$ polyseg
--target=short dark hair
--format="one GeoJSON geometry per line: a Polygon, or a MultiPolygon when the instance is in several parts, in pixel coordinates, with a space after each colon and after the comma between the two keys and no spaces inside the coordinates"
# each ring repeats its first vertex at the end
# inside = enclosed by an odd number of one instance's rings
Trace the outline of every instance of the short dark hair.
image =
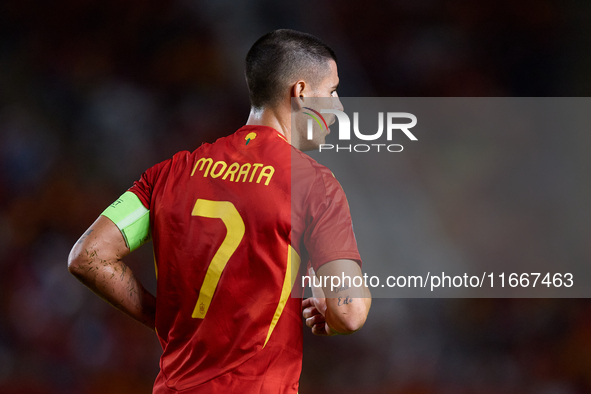
{"type": "Polygon", "coordinates": [[[245,62],[245,75],[252,107],[261,108],[277,104],[289,83],[294,82],[299,78],[306,77],[313,79],[320,76],[324,70],[329,71],[326,62],[332,59],[336,62],[336,55],[330,47],[313,35],[289,29],[280,29],[267,33],[255,42],[247,54],[245,62]]]}

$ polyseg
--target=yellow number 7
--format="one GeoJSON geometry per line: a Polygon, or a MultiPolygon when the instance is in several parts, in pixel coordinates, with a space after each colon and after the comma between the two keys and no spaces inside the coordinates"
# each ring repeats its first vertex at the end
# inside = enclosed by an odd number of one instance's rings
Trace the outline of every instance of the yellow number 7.
{"type": "Polygon", "coordinates": [[[228,261],[239,245],[245,233],[245,226],[242,218],[233,203],[226,201],[215,201],[199,199],[196,202],[192,212],[192,216],[222,219],[227,231],[226,236],[210,263],[200,290],[198,299],[192,314],[192,318],[204,318],[212,301],[212,298],[222,273],[228,261]]]}

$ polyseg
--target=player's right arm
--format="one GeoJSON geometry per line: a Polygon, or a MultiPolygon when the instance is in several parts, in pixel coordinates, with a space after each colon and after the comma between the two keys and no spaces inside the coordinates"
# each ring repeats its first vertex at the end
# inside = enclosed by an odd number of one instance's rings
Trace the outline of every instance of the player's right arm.
{"type": "Polygon", "coordinates": [[[306,320],[306,325],[311,328],[313,333],[317,335],[334,335],[339,334],[346,335],[358,331],[365,323],[371,304],[371,293],[364,283],[360,266],[355,261],[343,259],[330,262],[321,266],[316,274],[320,278],[329,277],[336,277],[340,278],[347,277],[351,278],[352,283],[362,283],[361,287],[345,284],[333,289],[330,284],[331,280],[326,281],[322,280],[321,284],[328,284],[328,286],[318,287],[312,287],[313,297],[303,301],[303,315],[306,320]],[[359,277],[357,281],[352,279],[359,277]]]}

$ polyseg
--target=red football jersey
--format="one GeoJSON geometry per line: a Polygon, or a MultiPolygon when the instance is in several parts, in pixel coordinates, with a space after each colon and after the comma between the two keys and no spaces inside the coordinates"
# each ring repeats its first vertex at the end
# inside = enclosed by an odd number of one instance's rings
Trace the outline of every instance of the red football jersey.
{"type": "Polygon", "coordinates": [[[244,126],[232,135],[219,139],[213,144],[205,144],[193,152],[181,152],[147,170],[131,189],[150,212],[150,224],[157,270],[156,330],[163,349],[160,365],[161,371],[155,382],[154,393],[296,393],[301,372],[302,342],[301,298],[290,297],[294,271],[301,262],[304,268],[310,258],[315,268],[333,259],[346,258],[360,261],[352,228],[348,206],[342,189],[329,170],[291,146],[283,136],[272,128],[263,126],[244,126]]]}

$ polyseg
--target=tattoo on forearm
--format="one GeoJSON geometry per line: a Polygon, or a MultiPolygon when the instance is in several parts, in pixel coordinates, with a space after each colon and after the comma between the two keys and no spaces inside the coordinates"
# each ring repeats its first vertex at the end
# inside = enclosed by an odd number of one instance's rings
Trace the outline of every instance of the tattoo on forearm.
{"type": "Polygon", "coordinates": [[[77,244],[81,244],[93,231],[93,229],[89,229],[89,230],[85,232],[77,242],[77,244]]]}
{"type": "Polygon", "coordinates": [[[340,287],[336,289],[335,288],[335,293],[338,293],[342,291],[346,290],[350,288],[351,287],[347,285],[343,285],[345,286],[340,287]]]}
{"type": "Polygon", "coordinates": [[[344,305],[351,304],[353,300],[351,297],[347,296],[345,298],[341,297],[338,298],[338,304],[336,305],[340,306],[344,305]]]}

